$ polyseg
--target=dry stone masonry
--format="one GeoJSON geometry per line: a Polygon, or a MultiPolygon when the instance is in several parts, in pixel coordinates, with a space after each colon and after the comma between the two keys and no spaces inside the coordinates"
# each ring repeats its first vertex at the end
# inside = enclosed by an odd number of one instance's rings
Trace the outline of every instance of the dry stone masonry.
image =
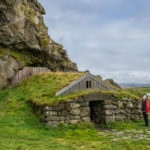
{"type": "Polygon", "coordinates": [[[98,124],[103,123],[107,123],[115,121],[133,120],[137,120],[141,119],[142,115],[141,110],[141,106],[140,101],[136,99],[122,98],[118,98],[111,94],[102,94],[98,92],[94,93],[79,97],[77,100],[71,99],[69,99],[65,101],[61,101],[56,105],[49,105],[41,106],[33,105],[33,107],[36,113],[40,118],[40,120],[49,126],[57,126],[62,123],[68,124],[72,124],[80,122],[89,122],[91,121],[98,124]]]}

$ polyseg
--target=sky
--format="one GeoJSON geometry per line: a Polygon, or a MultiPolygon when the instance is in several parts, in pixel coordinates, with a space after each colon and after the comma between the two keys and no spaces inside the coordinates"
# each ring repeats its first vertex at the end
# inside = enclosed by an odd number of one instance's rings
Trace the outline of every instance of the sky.
{"type": "Polygon", "coordinates": [[[121,83],[150,83],[150,15],[150,0],[38,0],[46,10],[46,14],[44,17],[45,23],[49,29],[49,34],[52,39],[61,44],[62,44],[67,51],[69,58],[73,61],[77,63],[79,70],[83,71],[86,70],[90,70],[91,73],[101,75],[104,79],[109,78],[113,78],[116,82],[121,83]]]}

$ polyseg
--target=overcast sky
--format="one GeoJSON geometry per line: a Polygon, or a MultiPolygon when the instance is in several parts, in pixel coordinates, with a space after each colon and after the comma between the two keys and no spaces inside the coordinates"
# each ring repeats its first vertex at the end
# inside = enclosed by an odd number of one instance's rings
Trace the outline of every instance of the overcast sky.
{"type": "Polygon", "coordinates": [[[46,11],[46,15],[44,16],[46,25],[48,26],[50,36],[57,42],[61,43],[67,51],[69,56],[71,60],[77,63],[79,70],[89,70],[95,74],[100,74],[104,78],[112,78],[116,81],[122,83],[132,82],[145,83],[150,82],[150,24],[150,0],[38,0],[44,7],[46,11]]]}

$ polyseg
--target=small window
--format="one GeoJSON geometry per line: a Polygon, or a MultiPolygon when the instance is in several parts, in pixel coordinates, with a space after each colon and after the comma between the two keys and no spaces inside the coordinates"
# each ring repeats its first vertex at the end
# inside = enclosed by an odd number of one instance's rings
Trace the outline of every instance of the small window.
{"type": "Polygon", "coordinates": [[[91,81],[86,81],[86,86],[87,88],[91,88],[91,81]]]}

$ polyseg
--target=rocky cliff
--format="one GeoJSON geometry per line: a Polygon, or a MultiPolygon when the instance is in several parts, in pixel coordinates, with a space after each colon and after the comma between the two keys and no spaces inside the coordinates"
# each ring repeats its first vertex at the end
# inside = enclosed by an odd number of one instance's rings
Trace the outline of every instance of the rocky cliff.
{"type": "Polygon", "coordinates": [[[37,0],[0,0],[0,88],[1,88],[8,84],[8,83],[17,71],[25,66],[42,66],[47,67],[53,71],[77,71],[77,67],[75,63],[71,62],[66,52],[63,48],[63,46],[59,44],[52,40],[48,34],[48,29],[45,25],[43,20],[43,16],[45,12],[44,8],[39,4],[37,0]]]}

